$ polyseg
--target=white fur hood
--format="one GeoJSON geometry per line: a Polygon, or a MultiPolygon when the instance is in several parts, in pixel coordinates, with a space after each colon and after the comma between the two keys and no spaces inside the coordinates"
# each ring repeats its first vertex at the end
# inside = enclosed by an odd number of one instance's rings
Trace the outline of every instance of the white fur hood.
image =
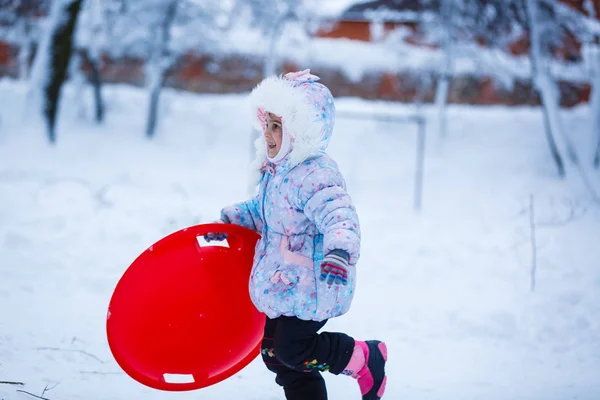
{"type": "Polygon", "coordinates": [[[333,98],[328,88],[316,81],[320,79],[315,75],[311,75],[309,70],[299,72],[266,78],[254,88],[249,97],[249,102],[254,121],[253,125],[261,134],[255,143],[256,151],[256,157],[252,167],[254,171],[260,171],[267,159],[266,144],[264,139],[262,122],[259,116],[260,112],[270,112],[282,118],[283,131],[288,134],[292,143],[292,149],[282,162],[286,162],[292,168],[310,157],[324,152],[328,145],[333,129],[335,117],[335,108],[333,98]]]}

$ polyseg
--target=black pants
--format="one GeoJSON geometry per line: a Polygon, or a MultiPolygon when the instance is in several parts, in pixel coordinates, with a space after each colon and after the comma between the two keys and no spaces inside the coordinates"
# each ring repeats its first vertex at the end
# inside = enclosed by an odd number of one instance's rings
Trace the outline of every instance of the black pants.
{"type": "Polygon", "coordinates": [[[276,373],[276,382],[283,387],[287,400],[327,400],[327,394],[324,380],[320,372],[328,371],[334,374],[341,373],[350,360],[355,344],[354,339],[342,333],[317,333],[327,322],[304,321],[294,317],[280,317],[275,319],[267,318],[261,350],[263,360],[269,370],[276,373]]]}

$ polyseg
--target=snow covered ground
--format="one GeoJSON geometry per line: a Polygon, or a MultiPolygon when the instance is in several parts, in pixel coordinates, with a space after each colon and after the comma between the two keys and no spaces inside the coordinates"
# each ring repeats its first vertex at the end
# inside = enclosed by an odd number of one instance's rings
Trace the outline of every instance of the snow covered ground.
{"type": "MultiPolygon", "coordinates": [[[[388,399],[435,400],[442,399],[529,400],[600,399],[600,209],[574,170],[564,182],[558,179],[543,136],[541,110],[536,108],[473,107],[450,106],[448,138],[436,139],[431,121],[427,146],[423,212],[412,211],[415,126],[339,119],[330,150],[339,162],[359,211],[363,232],[363,252],[359,267],[359,286],[353,307],[348,314],[329,323],[329,329],[346,331],[357,338],[385,338],[390,348],[388,399]],[[530,195],[534,199],[537,248],[536,290],[531,293],[530,195]]],[[[0,400],[32,398],[16,389],[40,395],[47,385],[57,386],[43,395],[51,400],[170,399],[283,399],[283,393],[258,360],[229,380],[198,392],[166,393],[143,387],[123,373],[112,357],[105,338],[106,309],[116,282],[133,259],[154,241],[180,228],[217,218],[220,207],[246,197],[250,125],[239,115],[244,96],[204,96],[164,91],[164,116],[157,139],[151,142],[143,138],[146,93],[124,86],[107,87],[108,118],[104,126],[95,126],[76,112],[80,102],[69,89],[63,101],[57,147],[50,148],[36,122],[24,115],[25,85],[0,79],[0,381],[21,381],[25,387],[0,384],[0,400]]],[[[589,166],[592,150],[587,107],[564,111],[565,126],[589,166]]],[[[409,105],[338,99],[338,108],[411,113],[409,105]]],[[[331,399],[359,399],[358,387],[350,378],[327,376],[331,399]]],[[[588,170],[590,181],[600,190],[600,174],[588,170]]],[[[433,119],[435,110],[424,110],[433,119]]]]}

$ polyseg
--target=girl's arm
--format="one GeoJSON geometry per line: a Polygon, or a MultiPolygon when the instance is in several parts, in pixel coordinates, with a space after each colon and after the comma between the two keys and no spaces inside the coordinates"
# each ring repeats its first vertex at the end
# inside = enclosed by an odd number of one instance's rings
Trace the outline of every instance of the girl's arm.
{"type": "Polygon", "coordinates": [[[253,230],[259,233],[261,233],[263,227],[263,223],[259,211],[257,196],[251,199],[222,209],[220,219],[225,223],[229,223],[239,225],[253,230]]]}
{"type": "Polygon", "coordinates": [[[299,204],[308,218],[315,224],[317,228],[324,236],[324,255],[334,250],[344,250],[348,255],[350,265],[356,264],[360,255],[360,231],[359,222],[355,207],[345,188],[345,183],[339,172],[332,169],[323,168],[311,172],[303,181],[299,193],[299,204]]]}

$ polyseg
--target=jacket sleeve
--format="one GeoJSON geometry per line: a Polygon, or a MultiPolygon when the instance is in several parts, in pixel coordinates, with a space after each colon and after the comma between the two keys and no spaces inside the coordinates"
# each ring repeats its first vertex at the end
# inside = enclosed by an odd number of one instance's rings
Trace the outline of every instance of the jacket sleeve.
{"type": "Polygon", "coordinates": [[[220,219],[225,223],[229,223],[242,226],[253,230],[259,233],[261,233],[263,226],[263,222],[260,215],[258,201],[257,197],[252,198],[252,199],[226,207],[221,210],[221,215],[220,219]]]}
{"type": "Polygon", "coordinates": [[[299,204],[304,213],[308,218],[324,236],[324,246],[323,250],[325,255],[331,251],[337,249],[346,251],[349,256],[349,263],[355,266],[360,256],[360,245],[361,239],[359,222],[355,207],[350,196],[346,191],[345,183],[339,172],[326,168],[320,168],[307,175],[300,186],[299,193],[299,204]]]}

